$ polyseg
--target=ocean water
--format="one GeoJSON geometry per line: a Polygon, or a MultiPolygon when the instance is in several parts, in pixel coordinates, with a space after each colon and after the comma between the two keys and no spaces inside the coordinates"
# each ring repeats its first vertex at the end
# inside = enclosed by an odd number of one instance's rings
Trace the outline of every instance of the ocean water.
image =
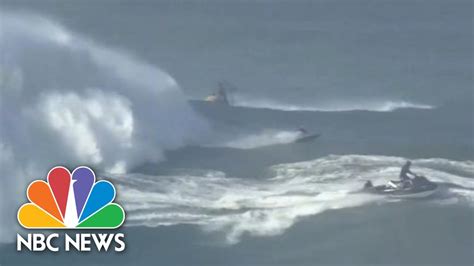
{"type": "Polygon", "coordinates": [[[471,1],[418,1],[414,3],[391,1],[228,2],[173,3],[160,1],[110,2],[2,1],[0,32],[0,107],[2,124],[0,134],[0,200],[0,265],[320,265],[474,265],[474,141],[472,73],[472,7],[471,1]],[[100,176],[114,182],[118,192],[117,200],[127,211],[126,224],[118,230],[126,234],[127,250],[122,253],[38,253],[16,252],[14,239],[17,232],[23,232],[17,225],[15,213],[24,199],[24,189],[31,180],[41,178],[47,169],[56,164],[92,166],[100,176]],[[412,170],[439,184],[440,188],[433,196],[419,200],[400,200],[361,193],[361,187],[368,179],[379,185],[396,178],[406,159],[413,162],[412,170]],[[196,101],[208,94],[218,79],[228,79],[239,87],[230,94],[233,107],[196,101]],[[311,142],[295,143],[300,126],[321,136],[311,142]]]}
{"type": "MultiPolygon", "coordinates": [[[[211,145],[187,147],[166,154],[167,161],[155,164],[147,163],[125,174],[105,174],[118,188],[118,200],[127,212],[126,225],[120,230],[126,234],[127,250],[122,254],[38,254],[16,253],[14,244],[2,247],[2,264],[9,265],[23,264],[50,265],[52,260],[59,264],[68,263],[72,255],[76,264],[85,263],[139,265],[151,265],[158,261],[164,265],[466,265],[472,264],[473,230],[474,165],[472,154],[473,149],[469,134],[463,135],[458,132],[469,132],[464,123],[457,124],[449,119],[427,119],[432,117],[443,118],[443,112],[454,112],[448,108],[440,110],[404,110],[380,113],[366,112],[346,112],[342,113],[308,112],[287,114],[293,118],[284,118],[284,111],[255,110],[217,106],[194,107],[206,112],[216,108],[221,120],[209,119],[219,126],[227,128],[226,120],[233,117],[245,119],[246,112],[256,124],[240,131],[264,134],[266,139],[274,137],[274,142],[258,140],[250,147],[253,137],[247,137],[239,149],[235,138],[230,148],[224,137],[211,145]],[[379,185],[397,177],[400,167],[409,158],[413,163],[413,171],[426,176],[440,185],[440,190],[431,197],[419,200],[399,200],[360,193],[361,186],[368,179],[379,185]],[[286,139],[273,132],[290,133],[296,117],[312,130],[320,129],[321,137],[310,143],[287,143],[286,139]],[[260,115],[278,117],[280,126],[287,120],[286,129],[260,130],[269,127],[267,118],[259,119],[260,115]],[[413,140],[406,127],[415,132],[431,129],[430,139],[413,140]],[[357,125],[357,130],[335,134],[346,127],[335,118],[357,125]],[[320,125],[325,120],[334,122],[334,128],[320,125]],[[397,121],[397,127],[392,127],[390,121],[397,121]],[[411,119],[427,123],[414,123],[411,119]]],[[[234,120],[228,130],[232,132],[237,124],[234,120]]]]}

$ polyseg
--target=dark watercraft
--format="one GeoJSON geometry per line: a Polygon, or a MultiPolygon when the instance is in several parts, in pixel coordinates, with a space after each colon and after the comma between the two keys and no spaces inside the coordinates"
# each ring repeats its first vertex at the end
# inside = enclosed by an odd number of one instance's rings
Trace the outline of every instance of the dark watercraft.
{"type": "Polygon", "coordinates": [[[202,101],[207,103],[210,104],[218,104],[222,105],[231,106],[232,99],[231,98],[231,92],[237,90],[234,86],[229,83],[225,81],[223,81],[218,83],[217,89],[211,94],[206,97],[202,101]]]}
{"type": "Polygon", "coordinates": [[[421,176],[417,176],[408,182],[404,183],[400,181],[388,181],[387,185],[383,185],[373,186],[371,182],[368,180],[364,186],[364,190],[371,193],[382,195],[386,195],[391,197],[400,198],[421,198],[429,196],[433,194],[437,191],[438,187],[436,183],[430,181],[425,177],[421,176]]]}

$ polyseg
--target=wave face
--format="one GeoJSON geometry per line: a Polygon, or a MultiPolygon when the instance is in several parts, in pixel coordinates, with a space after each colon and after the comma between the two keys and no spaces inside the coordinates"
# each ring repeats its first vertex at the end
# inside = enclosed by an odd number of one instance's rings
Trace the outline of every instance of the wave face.
{"type": "Polygon", "coordinates": [[[93,166],[106,171],[119,173],[145,161],[158,161],[162,159],[164,150],[177,148],[195,141],[208,133],[207,122],[200,117],[189,107],[185,97],[172,77],[158,68],[121,51],[97,44],[91,40],[73,33],[55,22],[38,15],[13,13],[2,11],[0,29],[0,49],[2,53],[0,60],[0,103],[2,124],[0,134],[0,173],[2,177],[0,208],[2,213],[0,221],[0,240],[7,240],[7,233],[15,223],[14,207],[24,198],[27,178],[42,178],[49,168],[59,163],[84,164],[93,166]]]}
{"type": "Polygon", "coordinates": [[[315,111],[330,112],[353,111],[364,111],[385,112],[389,112],[401,109],[411,108],[412,109],[434,109],[436,106],[405,101],[399,101],[385,100],[360,102],[356,101],[346,102],[327,102],[311,105],[304,105],[288,104],[272,100],[268,100],[250,99],[236,96],[234,103],[235,106],[267,109],[289,111],[315,111]]]}
{"type": "MultiPolygon", "coordinates": [[[[269,236],[283,233],[301,218],[321,213],[327,210],[355,207],[376,202],[381,203],[394,200],[384,197],[354,192],[358,191],[366,180],[371,180],[377,185],[398,177],[400,167],[406,159],[399,157],[353,155],[335,156],[331,155],[316,160],[287,164],[276,165],[270,168],[273,177],[266,179],[246,179],[226,177],[224,173],[215,171],[197,174],[191,172],[187,175],[165,176],[150,176],[139,174],[133,174],[115,180],[119,190],[119,199],[127,211],[127,226],[163,226],[179,224],[199,224],[204,230],[224,232],[228,243],[237,243],[244,234],[255,236],[269,236]]],[[[444,159],[419,159],[412,160],[414,164],[413,171],[428,176],[431,180],[443,183],[447,188],[440,199],[432,201],[441,204],[472,204],[474,192],[474,161],[452,161],[444,159]]]]}

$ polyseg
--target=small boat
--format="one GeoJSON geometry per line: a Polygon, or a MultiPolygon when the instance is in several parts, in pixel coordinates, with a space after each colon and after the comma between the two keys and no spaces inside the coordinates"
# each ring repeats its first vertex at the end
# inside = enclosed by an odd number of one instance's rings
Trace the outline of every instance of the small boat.
{"type": "Polygon", "coordinates": [[[223,81],[218,83],[218,85],[217,90],[216,90],[211,94],[204,98],[203,102],[214,104],[219,104],[229,106],[231,106],[231,102],[232,98],[231,92],[237,90],[234,86],[229,83],[225,81],[223,81]]]}
{"type": "Polygon", "coordinates": [[[385,195],[390,197],[399,198],[422,198],[427,197],[433,194],[437,191],[438,187],[436,183],[429,181],[426,177],[422,176],[416,176],[416,177],[407,182],[395,181],[390,181],[385,185],[373,186],[371,182],[368,180],[364,186],[364,190],[370,193],[381,195],[385,195]]]}

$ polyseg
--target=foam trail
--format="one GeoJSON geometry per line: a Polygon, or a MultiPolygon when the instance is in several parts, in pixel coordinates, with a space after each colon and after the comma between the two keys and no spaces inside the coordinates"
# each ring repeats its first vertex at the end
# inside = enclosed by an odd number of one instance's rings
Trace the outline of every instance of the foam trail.
{"type": "MultiPolygon", "coordinates": [[[[206,230],[224,232],[228,243],[237,243],[245,233],[254,236],[269,236],[283,233],[301,218],[322,213],[327,210],[355,207],[376,202],[381,203],[388,201],[385,197],[354,192],[358,191],[366,180],[371,180],[377,185],[398,177],[400,167],[407,159],[399,157],[356,155],[348,155],[338,156],[332,155],[309,161],[277,165],[270,167],[273,177],[266,179],[246,179],[225,177],[224,172],[210,171],[204,175],[149,176],[138,174],[134,174],[114,179],[120,192],[118,198],[128,212],[127,226],[156,226],[182,224],[196,224],[206,230]]],[[[435,181],[453,185],[442,199],[453,199],[450,204],[472,203],[472,196],[474,192],[474,161],[452,161],[444,159],[413,159],[413,170],[435,181]]],[[[431,200],[434,204],[447,202],[431,200]]]]}
{"type": "Polygon", "coordinates": [[[211,147],[226,147],[240,149],[251,149],[268,146],[282,144],[286,144],[291,143],[298,139],[301,135],[301,132],[293,131],[265,130],[258,133],[235,137],[233,140],[223,141],[206,146],[211,147]]]}
{"type": "Polygon", "coordinates": [[[364,111],[387,112],[395,111],[395,110],[408,108],[419,109],[434,109],[435,107],[431,105],[410,102],[408,101],[399,101],[385,100],[360,102],[356,101],[346,102],[325,102],[311,105],[301,104],[302,105],[283,103],[278,101],[272,100],[249,99],[245,97],[239,97],[237,96],[234,103],[235,106],[270,109],[274,110],[293,111],[313,111],[330,112],[353,111],[364,111]]]}
{"type": "Polygon", "coordinates": [[[1,163],[0,172],[2,177],[0,208],[2,212],[0,220],[0,241],[6,241],[15,235],[8,234],[15,223],[15,209],[24,198],[25,182],[34,178],[43,178],[49,168],[58,164],[74,165],[85,164],[110,172],[122,172],[145,161],[158,161],[162,159],[164,150],[177,148],[197,141],[208,134],[207,122],[194,112],[173,78],[163,71],[128,54],[96,43],[89,39],[69,31],[59,24],[40,15],[15,13],[2,10],[0,29],[0,50],[2,54],[0,61],[0,112],[2,127],[0,134],[1,163]]]}

